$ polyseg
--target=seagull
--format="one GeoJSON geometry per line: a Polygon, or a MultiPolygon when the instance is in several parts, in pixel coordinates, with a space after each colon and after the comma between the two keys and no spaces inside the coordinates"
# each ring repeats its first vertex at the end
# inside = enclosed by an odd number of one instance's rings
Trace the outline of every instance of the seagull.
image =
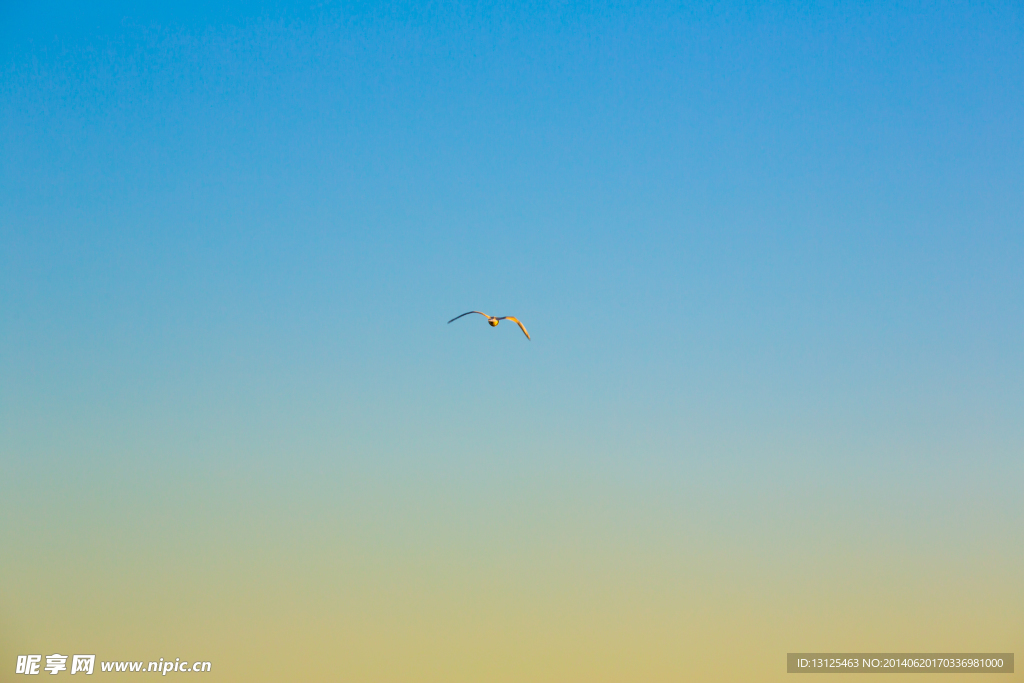
{"type": "Polygon", "coordinates": [[[494,317],[479,311],[470,311],[454,318],[448,321],[448,324],[464,316],[472,313],[476,313],[482,315],[487,318],[488,324],[493,327],[497,327],[501,320],[510,320],[516,323],[529,340],[530,336],[524,325],[516,318],[512,316],[494,317]]]}

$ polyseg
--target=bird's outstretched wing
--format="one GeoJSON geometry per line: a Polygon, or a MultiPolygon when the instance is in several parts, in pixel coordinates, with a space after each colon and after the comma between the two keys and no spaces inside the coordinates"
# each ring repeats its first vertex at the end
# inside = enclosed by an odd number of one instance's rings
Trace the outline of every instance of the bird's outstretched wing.
{"type": "Polygon", "coordinates": [[[530,336],[524,325],[516,318],[512,316],[506,316],[498,319],[500,320],[505,319],[510,320],[516,323],[524,333],[530,340],[530,336]]]}
{"type": "Polygon", "coordinates": [[[448,324],[464,316],[472,313],[476,313],[482,315],[490,320],[491,316],[479,311],[471,311],[460,315],[448,321],[448,324]]]}

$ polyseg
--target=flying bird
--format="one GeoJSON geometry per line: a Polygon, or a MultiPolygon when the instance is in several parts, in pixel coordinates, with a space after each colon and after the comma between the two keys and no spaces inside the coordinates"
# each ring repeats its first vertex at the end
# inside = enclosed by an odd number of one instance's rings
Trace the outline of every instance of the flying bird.
{"type": "Polygon", "coordinates": [[[478,311],[470,311],[454,318],[448,321],[448,324],[464,316],[472,313],[476,313],[482,315],[487,318],[488,324],[493,327],[497,327],[501,320],[510,320],[516,323],[529,340],[530,336],[524,325],[516,318],[512,316],[494,317],[490,316],[485,313],[478,311]]]}

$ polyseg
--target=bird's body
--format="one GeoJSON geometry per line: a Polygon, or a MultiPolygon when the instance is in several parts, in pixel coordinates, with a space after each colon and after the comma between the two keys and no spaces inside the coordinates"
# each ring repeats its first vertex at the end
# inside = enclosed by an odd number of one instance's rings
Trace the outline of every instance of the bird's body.
{"type": "Polygon", "coordinates": [[[497,327],[501,320],[510,320],[516,323],[524,333],[529,340],[530,336],[524,325],[515,317],[511,316],[494,317],[479,311],[470,311],[454,318],[448,321],[449,324],[455,320],[472,313],[476,313],[484,316],[487,320],[488,324],[493,327],[497,327]]]}

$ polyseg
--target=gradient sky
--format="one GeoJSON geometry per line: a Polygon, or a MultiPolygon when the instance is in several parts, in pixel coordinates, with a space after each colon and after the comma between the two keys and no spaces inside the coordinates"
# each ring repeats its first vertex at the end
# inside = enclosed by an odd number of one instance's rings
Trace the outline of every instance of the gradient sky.
{"type": "Polygon", "coordinates": [[[214,663],[205,680],[509,681],[783,680],[786,651],[1024,652],[1024,8],[1020,3],[410,4],[183,3],[148,9],[133,3],[38,2],[0,9],[0,671],[22,653],[95,653],[99,659],[206,659],[214,663]],[[508,322],[493,330],[476,316],[444,324],[469,308],[522,318],[533,341],[508,322]]]}

